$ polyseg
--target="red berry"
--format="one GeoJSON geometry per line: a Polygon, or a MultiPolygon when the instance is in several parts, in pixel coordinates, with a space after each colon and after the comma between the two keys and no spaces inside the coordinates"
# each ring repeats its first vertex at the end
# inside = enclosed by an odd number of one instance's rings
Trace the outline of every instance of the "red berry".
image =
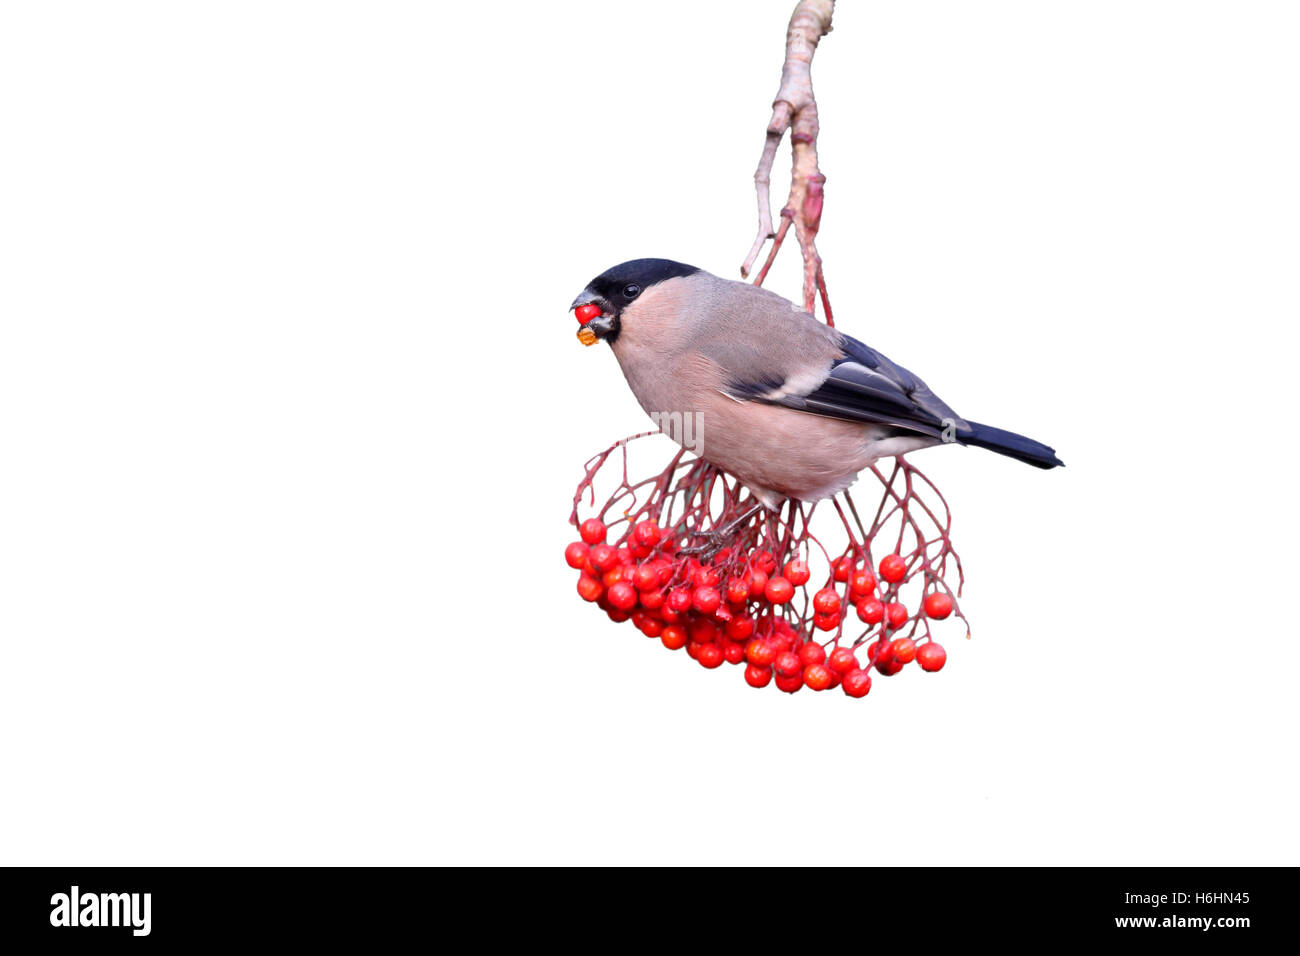
{"type": "Polygon", "coordinates": [[[637,605],[637,591],[629,582],[619,581],[608,588],[608,595],[610,603],[620,610],[630,610],[637,605]]]}
{"type": "Polygon", "coordinates": [[[749,597],[749,585],[743,578],[737,577],[733,577],[728,583],[726,596],[729,603],[736,604],[741,604],[747,601],[749,597]]]}
{"type": "Polygon", "coordinates": [[[710,614],[717,610],[721,603],[721,596],[714,586],[699,586],[693,593],[692,602],[695,609],[705,614],[710,614]]]}
{"type": "Polygon", "coordinates": [[[701,618],[697,618],[690,621],[688,625],[688,631],[692,641],[700,644],[714,642],[718,635],[718,628],[711,620],[701,618]]]}
{"type": "Polygon", "coordinates": [[[601,307],[593,303],[589,303],[577,307],[575,310],[575,315],[580,323],[584,324],[602,313],[601,307]]]}
{"type": "Polygon", "coordinates": [[[881,577],[889,583],[900,583],[906,575],[907,565],[903,558],[897,554],[891,554],[886,556],[881,560],[879,568],[881,577]]]}
{"type": "Polygon", "coordinates": [[[755,553],[752,560],[754,567],[765,574],[770,576],[776,567],[776,562],[772,555],[766,549],[755,553]]]}
{"type": "Polygon", "coordinates": [[[909,663],[916,658],[917,648],[915,642],[908,638],[898,638],[892,642],[892,651],[894,659],[904,664],[909,663]]]}
{"type": "Polygon", "coordinates": [[[826,690],[831,684],[832,678],[829,669],[821,663],[806,665],[803,675],[804,684],[814,691],[826,690]]]}
{"type": "Polygon", "coordinates": [[[604,592],[604,588],[600,581],[584,573],[579,579],[577,586],[578,593],[585,601],[594,602],[600,599],[604,592]]]}
{"type": "Polygon", "coordinates": [[[656,610],[661,608],[665,601],[665,596],[662,590],[641,591],[640,598],[641,605],[649,610],[656,610]]]}
{"type": "Polygon", "coordinates": [[[857,659],[852,649],[847,647],[836,647],[830,654],[827,661],[828,666],[834,671],[843,675],[859,667],[857,659]]]}
{"type": "Polygon", "coordinates": [[[867,695],[871,687],[871,677],[867,672],[861,669],[854,669],[844,673],[842,681],[842,687],[845,694],[853,698],[860,698],[867,695]]]}
{"type": "Polygon", "coordinates": [[[757,688],[765,687],[772,680],[772,671],[770,667],[760,666],[751,663],[746,667],[745,674],[745,680],[751,686],[757,688]]]}
{"type": "Polygon", "coordinates": [[[837,559],[833,564],[833,577],[836,582],[844,582],[848,581],[850,576],[853,571],[855,562],[851,556],[846,554],[837,559]]]}
{"type": "Polygon", "coordinates": [[[697,588],[701,587],[716,588],[720,581],[720,576],[718,572],[711,568],[698,568],[692,574],[692,582],[697,588]]]}
{"type": "Polygon", "coordinates": [[[862,621],[870,625],[878,624],[883,620],[885,613],[885,605],[875,598],[866,598],[857,604],[857,614],[862,621]]]}
{"type": "Polygon", "coordinates": [[[685,645],[687,641],[687,633],[685,628],[678,625],[669,625],[663,628],[660,639],[664,646],[672,650],[679,649],[685,645]]]}
{"type": "Polygon", "coordinates": [[[933,619],[943,619],[949,616],[952,612],[954,604],[950,595],[940,592],[934,592],[926,596],[923,604],[926,615],[933,619]]]}
{"type": "Polygon", "coordinates": [[[802,674],[803,665],[799,656],[788,651],[779,655],[774,664],[777,675],[788,677],[802,674]]]}
{"type": "Polygon", "coordinates": [[[943,646],[931,641],[922,645],[916,652],[916,659],[922,669],[928,672],[934,672],[940,670],[946,662],[946,653],[943,646]]]}
{"type": "Polygon", "coordinates": [[[744,643],[753,635],[755,627],[753,618],[746,615],[740,615],[727,622],[725,629],[728,640],[744,643]]]}
{"type": "Polygon", "coordinates": [[[784,604],[790,601],[794,594],[794,587],[786,578],[777,576],[770,578],[767,582],[764,592],[766,599],[774,604],[784,604]]]}
{"type": "Polygon", "coordinates": [[[738,664],[745,660],[745,650],[742,644],[731,641],[726,641],[722,645],[724,659],[731,664],[738,664]]]}
{"type": "Polygon", "coordinates": [[[778,673],[775,680],[777,686],[781,691],[792,694],[797,692],[804,686],[802,672],[789,676],[782,675],[778,673]]]}
{"type": "Polygon", "coordinates": [[[579,527],[580,536],[587,545],[596,545],[605,541],[606,535],[606,527],[603,522],[595,518],[584,520],[579,527]]]}
{"type": "Polygon", "coordinates": [[[678,613],[684,613],[690,609],[692,605],[692,596],[691,592],[683,588],[678,588],[669,593],[666,603],[671,610],[678,613]]]}
{"type": "Polygon", "coordinates": [[[661,635],[664,625],[661,621],[647,616],[639,626],[638,626],[642,633],[651,638],[659,637],[661,635]]]}
{"type": "Polygon", "coordinates": [[[886,607],[886,613],[888,621],[888,626],[895,629],[902,627],[907,621],[909,616],[906,607],[900,603],[892,602],[886,607]]]}
{"type": "Polygon", "coordinates": [[[815,612],[827,615],[838,614],[841,609],[841,599],[838,593],[830,588],[824,588],[814,594],[813,605],[815,612]]]}
{"type": "Polygon", "coordinates": [[[803,665],[822,664],[826,658],[826,654],[824,648],[819,644],[814,641],[810,641],[803,644],[798,651],[798,655],[803,665]]]}
{"type": "Polygon", "coordinates": [[[590,549],[589,558],[594,567],[602,573],[614,567],[618,562],[617,550],[606,544],[597,544],[590,549]]]}
{"type": "Polygon", "coordinates": [[[715,643],[701,644],[696,658],[700,664],[706,668],[712,669],[720,666],[724,659],[724,650],[717,644],[715,643]]]}
{"type": "Polygon", "coordinates": [[[759,639],[752,639],[746,646],[746,657],[749,662],[754,665],[767,668],[774,663],[778,655],[778,650],[770,641],[759,639]]]}
{"type": "Polygon", "coordinates": [[[765,590],[769,579],[767,573],[756,570],[751,572],[750,579],[749,597],[754,600],[764,599],[765,595],[765,590]]]}
{"type": "Polygon", "coordinates": [[[806,560],[796,558],[790,561],[785,565],[783,575],[792,584],[796,586],[801,586],[809,580],[810,576],[810,571],[806,560]]]}
{"type": "Polygon", "coordinates": [[[851,593],[854,597],[859,598],[869,596],[874,592],[877,582],[870,570],[863,569],[853,572],[849,579],[851,593]]]}
{"type": "Polygon", "coordinates": [[[616,607],[610,607],[606,614],[610,620],[616,623],[626,622],[630,616],[629,611],[616,607]]]}
{"type": "Polygon", "coordinates": [[[652,520],[648,520],[637,523],[633,530],[633,538],[635,542],[643,547],[652,548],[660,542],[661,533],[657,523],[652,520]]]}
{"type": "Polygon", "coordinates": [[[814,614],[814,627],[819,630],[827,632],[834,631],[838,629],[840,622],[840,616],[837,614],[819,614],[814,614]]]}
{"type": "Polygon", "coordinates": [[[893,657],[893,644],[885,639],[881,639],[873,644],[869,652],[869,656],[876,669],[886,676],[892,676],[902,669],[904,665],[893,657]]]}
{"type": "Polygon", "coordinates": [[[632,582],[638,591],[648,591],[656,589],[658,585],[658,573],[657,569],[648,565],[643,565],[636,568],[632,576],[632,582]]]}
{"type": "Polygon", "coordinates": [[[586,562],[588,555],[589,547],[585,542],[578,541],[570,544],[566,547],[565,554],[566,563],[572,568],[577,569],[581,569],[586,562]]]}

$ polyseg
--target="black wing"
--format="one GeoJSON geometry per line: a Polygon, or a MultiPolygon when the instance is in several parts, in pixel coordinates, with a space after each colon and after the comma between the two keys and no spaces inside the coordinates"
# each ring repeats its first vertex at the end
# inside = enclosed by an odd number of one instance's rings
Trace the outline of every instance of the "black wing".
{"type": "Polygon", "coordinates": [[[731,381],[726,390],[735,397],[783,406],[810,413],[893,428],[898,435],[914,434],[981,447],[1044,469],[1063,465],[1051,447],[1021,435],[961,418],[939,399],[919,377],[858,340],[841,335],[841,357],[834,360],[827,375],[805,390],[797,389],[794,379],[760,375],[749,381],[731,381]]]}
{"type": "Polygon", "coordinates": [[[834,362],[827,377],[812,390],[802,394],[783,394],[775,390],[756,396],[757,400],[841,419],[893,426],[904,431],[939,437],[945,428],[954,428],[958,436],[970,429],[967,423],[935,395],[921,379],[870,347],[848,336],[842,336],[843,356],[834,362]]]}

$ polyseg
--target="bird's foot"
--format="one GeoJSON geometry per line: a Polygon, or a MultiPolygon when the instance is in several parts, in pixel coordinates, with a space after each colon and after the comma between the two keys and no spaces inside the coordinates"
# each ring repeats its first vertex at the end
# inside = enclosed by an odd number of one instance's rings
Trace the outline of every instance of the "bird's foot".
{"type": "Polygon", "coordinates": [[[708,531],[696,532],[692,537],[705,539],[703,544],[680,548],[677,553],[687,555],[699,555],[701,559],[707,561],[731,543],[734,532],[745,524],[761,509],[762,505],[756,503],[743,513],[719,528],[708,531]]]}
{"type": "Polygon", "coordinates": [[[726,546],[727,536],[720,531],[699,532],[692,537],[705,539],[705,543],[677,549],[679,555],[698,555],[702,561],[708,561],[726,546]]]}

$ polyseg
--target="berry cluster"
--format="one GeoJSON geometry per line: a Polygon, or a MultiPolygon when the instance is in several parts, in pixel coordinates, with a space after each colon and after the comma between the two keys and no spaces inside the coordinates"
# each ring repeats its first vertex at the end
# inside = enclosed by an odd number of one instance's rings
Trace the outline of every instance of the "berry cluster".
{"type": "Polygon", "coordinates": [[[638,630],[672,650],[683,649],[704,668],[743,664],[745,680],[754,688],[773,684],[790,694],[806,686],[816,691],[841,687],[849,697],[865,697],[872,686],[871,670],[890,677],[914,661],[925,671],[940,671],[946,660],[945,650],[929,636],[929,621],[949,618],[956,606],[940,579],[925,575],[928,590],[914,615],[900,599],[900,587],[927,566],[915,555],[887,554],[873,570],[868,548],[857,542],[829,565],[826,581],[808,598],[812,571],[794,541],[783,563],[769,549],[743,546],[744,536],[705,560],[683,551],[655,520],[630,521],[615,543],[606,543],[610,531],[602,520],[591,517],[578,524],[580,539],[566,546],[567,565],[579,572],[577,591],[584,600],[596,604],[615,622],[631,621],[638,630]],[[854,618],[867,626],[856,640],[854,618]]]}

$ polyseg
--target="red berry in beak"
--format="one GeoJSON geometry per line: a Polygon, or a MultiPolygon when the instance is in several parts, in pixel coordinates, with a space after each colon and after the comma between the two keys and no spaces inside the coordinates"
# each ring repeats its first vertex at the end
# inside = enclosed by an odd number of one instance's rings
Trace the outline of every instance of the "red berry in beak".
{"type": "Polygon", "coordinates": [[[577,307],[575,314],[579,322],[584,324],[602,313],[602,309],[598,306],[590,303],[577,307]]]}

